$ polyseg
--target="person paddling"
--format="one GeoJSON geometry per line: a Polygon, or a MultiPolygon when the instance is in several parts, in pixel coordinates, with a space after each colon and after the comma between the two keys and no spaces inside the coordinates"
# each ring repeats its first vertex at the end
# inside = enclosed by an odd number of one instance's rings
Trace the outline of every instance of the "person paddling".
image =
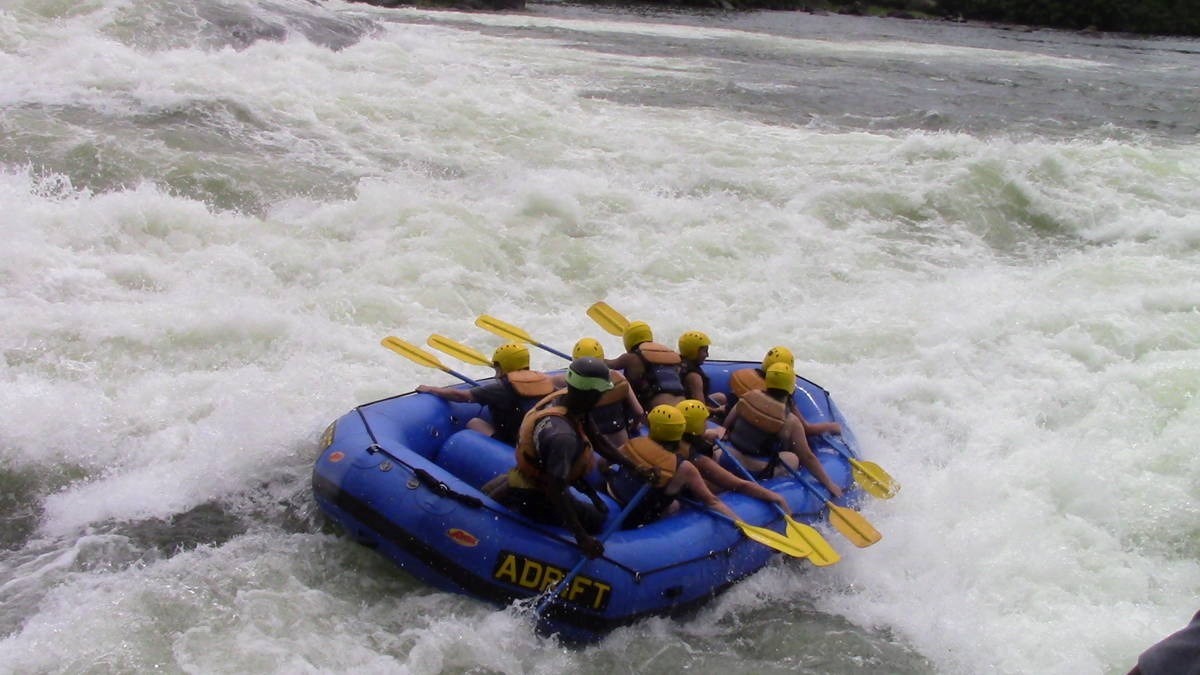
{"type": "MultiPolygon", "coordinates": [[[[630,433],[635,431],[644,419],[645,413],[624,376],[617,371],[610,371],[611,379],[614,385],[613,389],[605,392],[588,416],[590,420],[596,427],[597,431],[605,437],[614,449],[622,446],[628,441],[630,433]]],[[[577,341],[572,350],[572,358],[592,357],[604,359],[603,346],[595,338],[585,337],[577,341]]],[[[558,387],[565,386],[565,375],[557,375],[552,378],[558,387]]]]}
{"type": "MultiPolygon", "coordinates": [[[[794,370],[794,354],[785,346],[774,346],[766,352],[760,368],[745,368],[734,371],[730,377],[730,393],[727,403],[727,409],[731,409],[747,391],[766,389],[765,373],[770,366],[777,363],[785,363],[794,370]]],[[[789,397],[787,402],[790,412],[799,418],[804,427],[805,435],[812,436],[828,433],[841,434],[841,425],[836,422],[811,423],[805,419],[796,406],[794,399],[789,397]]]]}
{"type": "Polygon", "coordinates": [[[678,509],[677,498],[685,489],[706,506],[735,520],[739,517],[710,490],[696,466],[676,453],[686,425],[682,412],[673,406],[664,404],[654,407],[647,416],[648,436],[630,439],[619,451],[625,465],[609,474],[608,487],[609,494],[620,503],[626,504],[646,481],[652,485],[652,493],[644,498],[624,522],[627,529],[650,523],[678,509]]]}
{"type": "Polygon", "coordinates": [[[530,353],[527,346],[517,343],[506,343],[493,352],[492,363],[496,376],[493,381],[467,389],[421,385],[416,388],[417,392],[431,394],[449,401],[481,404],[490,411],[491,422],[479,416],[469,420],[466,427],[511,445],[515,443],[522,419],[531,407],[556,389],[548,375],[530,369],[530,353]]]}
{"type": "Polygon", "coordinates": [[[651,408],[660,404],[674,404],[685,399],[681,371],[682,359],[678,353],[666,346],[654,341],[653,333],[649,325],[642,321],[633,321],[623,328],[622,339],[627,352],[615,358],[605,360],[610,368],[621,370],[632,387],[637,398],[644,408],[651,408]]]}
{"type": "Polygon", "coordinates": [[[709,415],[719,419],[725,415],[725,394],[718,392],[713,394],[710,381],[702,366],[708,357],[711,340],[708,335],[700,331],[691,330],[684,333],[678,339],[679,353],[682,359],[681,375],[686,397],[702,402],[706,405],[709,415]]]}
{"type": "Polygon", "coordinates": [[[594,448],[603,441],[587,423],[587,416],[604,393],[613,389],[608,368],[602,360],[592,357],[573,359],[566,372],[566,387],[554,392],[537,403],[521,423],[518,436],[515,468],[487,484],[483,490],[498,502],[532,519],[554,525],[563,525],[571,530],[580,549],[591,559],[603,555],[604,545],[591,535],[599,533],[604,525],[607,508],[585,478],[595,464],[594,448]],[[581,501],[570,495],[568,487],[576,487],[589,497],[591,503],[581,501]]]}
{"type": "Polygon", "coordinates": [[[724,439],[729,442],[739,461],[760,479],[791,473],[779,464],[784,463],[792,470],[803,464],[836,498],[842,496],[842,490],[828,475],[808,444],[803,421],[788,403],[796,387],[795,373],[788,363],[773,363],[766,370],[764,380],[765,389],[747,390],[726,416],[724,439]]]}
{"type": "Polygon", "coordinates": [[[713,487],[715,493],[729,491],[741,493],[759,500],[777,504],[788,515],[792,513],[790,505],[783,496],[755,482],[739,477],[720,465],[722,451],[715,442],[725,430],[720,427],[707,429],[708,409],[701,401],[690,399],[682,402],[677,407],[684,416],[685,429],[675,453],[696,465],[701,474],[713,487]]]}

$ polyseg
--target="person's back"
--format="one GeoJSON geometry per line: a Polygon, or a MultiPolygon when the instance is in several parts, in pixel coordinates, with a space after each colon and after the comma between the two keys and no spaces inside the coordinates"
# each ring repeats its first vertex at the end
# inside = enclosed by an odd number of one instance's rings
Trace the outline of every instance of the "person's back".
{"type": "Polygon", "coordinates": [[[628,517],[625,523],[626,528],[636,527],[656,520],[677,508],[676,499],[685,488],[705,505],[731,517],[737,517],[710,490],[695,465],[681,457],[677,450],[686,426],[684,415],[674,406],[661,404],[647,413],[648,436],[630,439],[620,450],[624,466],[608,476],[608,493],[623,504],[628,503],[641,484],[649,480],[653,489],[650,495],[641,502],[628,517]]]}
{"type": "Polygon", "coordinates": [[[785,475],[803,465],[836,497],[842,496],[841,488],[830,479],[823,466],[808,445],[803,418],[796,413],[790,402],[796,387],[796,379],[793,368],[788,363],[773,363],[766,370],[764,380],[766,388],[747,391],[727,415],[725,439],[729,441],[739,460],[760,479],[776,475],[785,475]]]}
{"type": "Polygon", "coordinates": [[[554,392],[537,403],[521,422],[516,448],[516,468],[488,483],[484,491],[502,504],[533,519],[570,528],[582,550],[590,557],[603,555],[603,544],[590,536],[601,530],[607,508],[583,478],[594,465],[593,440],[584,424],[586,416],[603,394],[612,388],[608,369],[601,360],[593,358],[574,359],[567,370],[565,389],[554,392]],[[591,504],[579,501],[567,489],[573,485],[591,497],[591,504]]]}
{"type": "Polygon", "coordinates": [[[654,341],[652,330],[644,321],[633,321],[625,329],[622,336],[626,352],[616,359],[605,361],[610,367],[622,370],[641,405],[646,409],[662,404],[672,404],[684,400],[684,389],[682,381],[682,359],[678,353],[666,346],[654,341]]]}
{"type": "MultiPolygon", "coordinates": [[[[588,416],[600,434],[604,436],[614,448],[620,448],[629,438],[629,430],[636,427],[645,415],[640,403],[634,395],[628,382],[622,374],[614,371],[610,373],[614,388],[603,394],[588,416]]],[[[603,346],[593,338],[582,338],[575,343],[572,352],[572,358],[590,357],[604,359],[603,346]]],[[[555,383],[565,383],[564,376],[555,377],[555,383]]]]}
{"type": "Polygon", "coordinates": [[[554,391],[554,385],[550,378],[544,374],[530,369],[530,354],[527,346],[516,343],[500,345],[493,353],[493,367],[497,373],[495,379],[465,390],[447,387],[417,386],[417,392],[433,394],[448,400],[476,403],[487,408],[491,418],[490,422],[478,416],[468,421],[469,428],[511,445],[516,442],[518,431],[525,413],[544,397],[554,391]]]}

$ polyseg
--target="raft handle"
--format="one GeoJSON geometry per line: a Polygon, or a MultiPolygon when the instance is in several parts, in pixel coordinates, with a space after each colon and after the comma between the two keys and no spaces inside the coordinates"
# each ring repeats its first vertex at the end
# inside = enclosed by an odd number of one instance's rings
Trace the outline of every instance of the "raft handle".
{"type": "Polygon", "coordinates": [[[440,481],[427,471],[423,469],[414,467],[410,467],[417,479],[421,481],[427,487],[436,494],[442,497],[449,498],[472,508],[480,508],[484,503],[478,498],[468,495],[456,492],[443,482],[440,481]]]}

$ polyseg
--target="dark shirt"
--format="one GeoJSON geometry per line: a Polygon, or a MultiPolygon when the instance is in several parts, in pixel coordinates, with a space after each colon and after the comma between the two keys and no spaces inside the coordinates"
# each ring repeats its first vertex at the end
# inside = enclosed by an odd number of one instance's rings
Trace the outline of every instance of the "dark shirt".
{"type": "Polygon", "coordinates": [[[541,420],[534,429],[534,441],[541,463],[542,470],[548,475],[556,477],[565,483],[570,475],[572,467],[584,450],[584,446],[572,425],[560,416],[549,416],[541,420]]]}
{"type": "Polygon", "coordinates": [[[475,402],[487,407],[491,413],[492,421],[495,432],[494,437],[498,440],[511,444],[515,443],[522,416],[519,409],[520,400],[511,387],[501,380],[494,380],[469,390],[475,402]]]}
{"type": "Polygon", "coordinates": [[[1187,626],[1157,643],[1141,654],[1134,672],[1139,672],[1143,675],[1200,675],[1200,612],[1198,612],[1187,626]]]}
{"type": "MultiPolygon", "coordinates": [[[[565,483],[570,475],[572,467],[585,448],[570,422],[558,416],[549,416],[539,421],[534,430],[534,440],[538,453],[542,471],[548,475],[556,477],[565,483]]],[[[499,501],[507,506],[514,509],[535,520],[558,525],[565,524],[564,516],[542,490],[529,489],[508,489],[499,501]]],[[[573,506],[576,515],[585,530],[592,534],[598,533],[604,524],[606,515],[589,502],[577,500],[568,491],[567,496],[573,506]]]]}

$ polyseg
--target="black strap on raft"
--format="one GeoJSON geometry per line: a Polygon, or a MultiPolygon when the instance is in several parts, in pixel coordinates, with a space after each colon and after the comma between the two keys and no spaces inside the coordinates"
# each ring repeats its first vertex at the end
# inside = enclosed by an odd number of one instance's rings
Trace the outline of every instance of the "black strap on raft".
{"type": "Polygon", "coordinates": [[[427,471],[425,469],[410,467],[419,481],[436,494],[442,497],[448,498],[463,504],[471,508],[480,508],[483,504],[482,500],[476,497],[456,492],[443,482],[439,480],[427,471]]]}
{"type": "Polygon", "coordinates": [[[476,497],[454,491],[445,483],[439,480],[425,469],[414,467],[398,458],[377,443],[372,443],[366,450],[371,453],[382,453],[412,472],[419,481],[438,496],[451,499],[471,508],[479,508],[483,506],[483,501],[476,497]]]}

